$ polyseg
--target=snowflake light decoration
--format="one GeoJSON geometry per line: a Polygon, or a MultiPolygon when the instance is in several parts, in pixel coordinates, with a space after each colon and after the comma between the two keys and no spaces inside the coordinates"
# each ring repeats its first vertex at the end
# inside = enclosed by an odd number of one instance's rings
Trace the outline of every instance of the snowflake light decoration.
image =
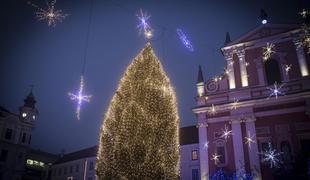
{"type": "Polygon", "coordinates": [[[209,141],[206,141],[204,145],[204,148],[207,149],[208,149],[209,145],[209,141]]]}
{"type": "Polygon", "coordinates": [[[212,156],[211,160],[213,160],[215,165],[218,164],[219,161],[219,157],[222,157],[216,153],[215,152],[212,156]]]}
{"type": "Polygon", "coordinates": [[[273,53],[275,53],[274,48],[275,45],[271,43],[266,43],[268,44],[264,47],[263,48],[263,57],[264,61],[266,61],[270,58],[273,53]]]}
{"type": "Polygon", "coordinates": [[[287,65],[287,63],[284,67],[286,74],[287,76],[288,74],[291,69],[292,65],[291,64],[287,65]]]}
{"type": "Polygon", "coordinates": [[[268,98],[266,99],[268,99],[273,96],[277,97],[275,98],[277,99],[279,95],[284,95],[284,94],[281,90],[284,85],[285,84],[282,84],[279,86],[276,81],[273,86],[273,88],[267,87],[269,88],[266,88],[270,90],[270,94],[268,98]]]}
{"type": "Polygon", "coordinates": [[[302,18],[306,18],[308,17],[306,16],[310,14],[308,10],[304,9],[300,12],[299,11],[299,16],[300,14],[302,18]]]}
{"type": "Polygon", "coordinates": [[[45,20],[43,21],[47,21],[48,26],[50,26],[55,27],[57,22],[61,22],[69,15],[63,13],[62,10],[56,10],[55,8],[56,0],[52,0],[51,2],[47,2],[47,8],[45,9],[42,8],[37,5],[30,2],[27,3],[36,9],[36,10],[35,14],[37,19],[40,21],[45,20]]]}
{"type": "Polygon", "coordinates": [[[179,38],[182,42],[185,47],[190,51],[193,52],[194,50],[193,46],[191,42],[182,30],[178,28],[177,30],[176,28],[177,35],[178,33],[179,38]]]}
{"type": "Polygon", "coordinates": [[[281,152],[277,152],[277,150],[273,149],[272,150],[272,146],[270,142],[268,144],[268,149],[267,149],[264,151],[260,153],[258,153],[262,155],[262,162],[269,162],[270,166],[270,168],[277,167],[278,167],[278,164],[281,163],[281,159],[280,161],[279,156],[283,153],[281,152]]]}
{"type": "Polygon", "coordinates": [[[77,105],[76,116],[79,121],[80,118],[80,114],[81,108],[83,101],[90,102],[90,100],[92,96],[93,95],[85,95],[83,94],[84,88],[84,79],[82,74],[80,81],[80,85],[79,90],[77,94],[69,93],[68,94],[71,100],[73,101],[77,101],[77,105]]]}
{"type": "Polygon", "coordinates": [[[235,98],[234,97],[234,102],[232,104],[231,109],[237,110],[235,109],[237,109],[239,104],[239,100],[235,98]]]}
{"type": "Polygon", "coordinates": [[[140,35],[143,31],[145,38],[149,39],[153,37],[153,31],[151,27],[150,26],[147,21],[149,20],[151,16],[149,15],[146,14],[148,13],[143,13],[142,9],[140,9],[140,15],[137,15],[138,19],[139,19],[139,23],[137,27],[139,30],[140,35]]]}
{"type": "Polygon", "coordinates": [[[228,126],[227,128],[226,123],[223,130],[222,128],[222,135],[220,137],[225,139],[226,142],[228,138],[232,135],[233,135],[232,130],[228,130],[228,126]]]}
{"type": "Polygon", "coordinates": [[[245,138],[245,144],[247,144],[249,148],[250,149],[251,149],[251,145],[252,143],[256,143],[255,139],[254,141],[255,134],[251,135],[250,132],[251,131],[248,131],[247,136],[245,138]]]}
{"type": "Polygon", "coordinates": [[[217,108],[216,105],[215,107],[213,103],[212,105],[209,109],[208,113],[212,115],[215,115],[217,112],[217,108]]]}

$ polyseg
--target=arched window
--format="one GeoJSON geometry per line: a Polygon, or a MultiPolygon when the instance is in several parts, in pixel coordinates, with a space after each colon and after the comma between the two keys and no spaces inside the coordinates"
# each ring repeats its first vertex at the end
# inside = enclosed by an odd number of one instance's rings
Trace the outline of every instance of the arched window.
{"type": "Polygon", "coordinates": [[[218,162],[217,160],[216,164],[218,167],[222,167],[226,166],[228,161],[227,160],[227,151],[226,144],[224,140],[217,140],[215,143],[215,151],[218,156],[219,154],[218,162]]]}
{"type": "Polygon", "coordinates": [[[280,145],[281,152],[283,153],[282,155],[284,163],[285,162],[291,162],[292,160],[292,154],[290,145],[288,141],[282,141],[280,145]]]}
{"type": "Polygon", "coordinates": [[[280,83],[282,81],[281,79],[281,75],[280,68],[278,62],[274,59],[270,59],[265,62],[265,68],[266,74],[267,84],[270,85],[274,84],[276,82],[280,83]]]}

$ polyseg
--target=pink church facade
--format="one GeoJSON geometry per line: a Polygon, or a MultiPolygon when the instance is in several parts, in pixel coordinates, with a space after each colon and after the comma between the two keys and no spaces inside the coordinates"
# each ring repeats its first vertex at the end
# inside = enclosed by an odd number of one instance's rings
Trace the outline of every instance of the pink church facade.
{"type": "Polygon", "coordinates": [[[307,50],[302,44],[303,31],[299,25],[264,24],[245,34],[237,40],[231,41],[228,35],[225,45],[221,50],[226,61],[226,72],[214,78],[204,82],[201,68],[199,72],[197,86],[197,106],[192,109],[196,115],[199,138],[199,157],[200,179],[206,180],[221,167],[226,173],[234,171],[238,173],[244,171],[256,173],[256,179],[272,179],[274,171],[267,162],[263,163],[259,153],[271,146],[281,153],[281,168],[286,168],[288,172],[294,168],[294,164],[301,158],[309,158],[310,136],[310,58],[307,50]],[[268,43],[274,44],[274,51],[268,60],[264,60],[263,49],[268,43]],[[280,87],[279,91],[283,93],[277,97],[273,96],[269,97],[275,87],[275,82],[280,87]],[[225,139],[222,135],[225,127],[233,133],[225,139]],[[246,137],[250,137],[255,143],[245,143],[246,137]],[[216,154],[220,156],[216,162],[211,157],[216,154]]]}

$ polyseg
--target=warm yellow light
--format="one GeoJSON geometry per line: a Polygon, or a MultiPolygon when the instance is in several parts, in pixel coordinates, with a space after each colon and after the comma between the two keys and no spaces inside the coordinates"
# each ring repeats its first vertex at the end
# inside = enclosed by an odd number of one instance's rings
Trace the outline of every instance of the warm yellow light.
{"type": "Polygon", "coordinates": [[[111,101],[108,109],[104,117],[103,124],[100,133],[100,143],[96,162],[97,175],[99,179],[179,179],[179,118],[177,108],[177,101],[175,93],[169,79],[164,71],[160,62],[155,55],[149,43],[144,48],[127,68],[123,77],[120,81],[116,92],[111,101]]]}

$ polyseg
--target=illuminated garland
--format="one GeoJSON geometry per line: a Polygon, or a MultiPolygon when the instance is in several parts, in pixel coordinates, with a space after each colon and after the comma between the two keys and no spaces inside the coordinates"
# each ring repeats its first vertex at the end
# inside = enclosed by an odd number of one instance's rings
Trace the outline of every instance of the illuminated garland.
{"type": "Polygon", "coordinates": [[[97,157],[97,173],[98,179],[145,179],[179,179],[179,121],[176,97],[175,93],[169,79],[163,69],[161,64],[155,55],[149,42],[128,67],[122,79],[120,80],[119,85],[106,113],[100,133],[100,144],[97,157]]]}

